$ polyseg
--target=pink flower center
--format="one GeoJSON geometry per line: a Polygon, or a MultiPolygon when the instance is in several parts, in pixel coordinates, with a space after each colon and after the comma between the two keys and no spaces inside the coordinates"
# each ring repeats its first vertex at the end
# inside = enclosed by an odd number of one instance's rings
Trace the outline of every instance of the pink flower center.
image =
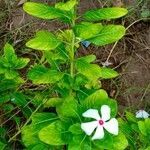
{"type": "Polygon", "coordinates": [[[103,120],[99,120],[99,125],[103,125],[104,123],[104,121],[103,120]]]}

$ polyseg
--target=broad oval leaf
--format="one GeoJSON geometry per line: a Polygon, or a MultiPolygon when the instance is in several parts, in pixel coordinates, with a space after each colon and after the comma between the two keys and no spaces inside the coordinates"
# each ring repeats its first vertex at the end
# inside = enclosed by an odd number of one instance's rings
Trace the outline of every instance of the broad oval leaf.
{"type": "Polygon", "coordinates": [[[145,136],[149,136],[150,138],[150,133],[149,129],[150,125],[150,119],[148,119],[150,118],[146,119],[143,121],[139,121],[138,124],[139,129],[141,133],[145,136]]]}
{"type": "Polygon", "coordinates": [[[47,100],[44,104],[44,107],[48,108],[49,107],[56,107],[61,104],[63,103],[63,99],[61,98],[55,97],[57,98],[51,98],[47,100]]]}
{"type": "Polygon", "coordinates": [[[67,97],[62,104],[57,106],[56,110],[58,114],[59,117],[62,118],[78,118],[79,117],[78,114],[78,105],[76,101],[73,97],[67,97]]]}
{"type": "Polygon", "coordinates": [[[19,76],[19,73],[15,70],[20,69],[21,69],[25,67],[28,64],[29,60],[28,58],[18,58],[16,54],[15,55],[15,51],[11,44],[6,43],[5,47],[4,48],[4,54],[1,58],[0,56],[0,74],[4,74],[6,79],[14,79],[14,78],[22,80],[21,79],[19,76]]]}
{"type": "Polygon", "coordinates": [[[52,70],[47,68],[43,66],[38,65],[38,66],[33,67],[28,73],[28,78],[35,84],[43,84],[54,83],[58,81],[63,77],[63,73],[59,72],[56,70],[52,70]]]}
{"type": "Polygon", "coordinates": [[[100,76],[104,79],[109,79],[117,77],[119,74],[114,70],[110,68],[102,67],[101,70],[102,76],[100,76]]]}
{"type": "Polygon", "coordinates": [[[93,58],[87,57],[80,57],[82,58],[78,58],[75,63],[75,66],[78,72],[86,77],[91,80],[95,79],[93,80],[95,80],[101,77],[102,73],[101,75],[101,67],[96,64],[90,64],[89,61],[94,60],[94,56],[93,58]]]}
{"type": "Polygon", "coordinates": [[[55,4],[55,8],[62,10],[68,11],[72,10],[75,5],[77,4],[77,0],[70,0],[65,3],[61,2],[55,4]]]}
{"type": "Polygon", "coordinates": [[[100,140],[96,140],[93,142],[95,147],[98,148],[95,150],[113,150],[113,138],[110,134],[109,135],[106,131],[105,134],[104,138],[100,140]]]}
{"type": "Polygon", "coordinates": [[[35,17],[37,17],[43,19],[59,19],[64,22],[70,23],[70,20],[72,17],[71,13],[68,11],[63,10],[55,8],[56,7],[52,7],[41,3],[30,2],[26,2],[23,7],[24,10],[29,14],[35,17]]]}
{"type": "Polygon", "coordinates": [[[6,43],[4,47],[4,58],[1,58],[0,65],[3,64],[3,66],[10,69],[10,68],[13,69],[21,69],[25,67],[29,62],[30,60],[27,58],[18,58],[16,54],[15,55],[15,51],[13,47],[13,46],[8,43],[6,43]]]}
{"type": "Polygon", "coordinates": [[[84,133],[82,129],[81,128],[81,124],[77,123],[75,124],[74,124],[69,127],[69,131],[73,134],[76,135],[83,134],[84,133]]]}
{"type": "Polygon", "coordinates": [[[39,136],[40,140],[47,144],[52,145],[65,145],[65,141],[62,140],[62,136],[64,136],[61,134],[65,134],[64,128],[61,122],[59,121],[57,121],[44,128],[39,132],[39,136]]]}
{"type": "Polygon", "coordinates": [[[70,141],[68,146],[68,150],[93,150],[92,145],[92,143],[89,138],[86,137],[85,134],[80,134],[82,135],[74,135],[72,140],[70,141]]]}
{"type": "Polygon", "coordinates": [[[105,8],[93,10],[87,11],[83,16],[84,19],[88,21],[94,21],[107,20],[119,18],[127,14],[128,13],[127,9],[123,8],[115,7],[111,7],[113,8],[105,8]]]}
{"type": "Polygon", "coordinates": [[[101,89],[100,89],[96,91],[87,97],[82,103],[83,108],[82,108],[81,112],[83,112],[90,108],[101,109],[99,108],[103,105],[108,105],[111,109],[111,115],[112,117],[116,116],[117,112],[117,104],[116,100],[112,99],[109,98],[107,92],[105,90],[101,89]]]}
{"type": "Polygon", "coordinates": [[[17,56],[15,55],[15,51],[13,47],[13,46],[8,43],[6,43],[4,47],[4,54],[6,59],[10,61],[10,60],[14,59],[12,60],[17,60],[17,56]]]}
{"type": "Polygon", "coordinates": [[[124,27],[120,25],[106,25],[108,26],[104,26],[102,30],[94,37],[90,39],[87,40],[94,44],[98,46],[101,46],[115,42],[121,39],[125,34],[125,27],[124,27]]]}
{"type": "Polygon", "coordinates": [[[79,58],[79,60],[83,60],[89,63],[91,63],[96,60],[96,56],[91,54],[92,55],[87,55],[79,58]]]}
{"type": "Polygon", "coordinates": [[[24,10],[29,14],[36,17],[44,19],[52,19],[59,18],[61,15],[61,11],[60,11],[57,9],[53,7],[40,3],[30,2],[26,2],[23,7],[24,10]]]}
{"type": "Polygon", "coordinates": [[[122,150],[126,149],[128,145],[128,141],[125,136],[122,132],[118,132],[120,133],[116,136],[114,136],[113,141],[113,149],[111,150],[122,150]]]}
{"type": "MultiPolygon", "coordinates": [[[[38,139],[38,134],[42,128],[43,128],[47,126],[51,123],[59,119],[58,118],[54,113],[47,113],[43,112],[41,113],[37,113],[33,114],[32,118],[30,119],[32,119],[32,123],[31,124],[26,126],[22,128],[21,132],[22,136],[22,141],[26,147],[33,146],[38,144],[42,144],[42,145],[46,143],[41,142],[39,138],[38,139]]],[[[47,147],[46,145],[45,147],[47,147]]]]}
{"type": "Polygon", "coordinates": [[[46,51],[54,49],[60,44],[60,42],[51,32],[45,31],[38,31],[36,34],[35,38],[32,39],[26,43],[26,46],[33,49],[46,51]]]}
{"type": "Polygon", "coordinates": [[[30,59],[26,58],[18,58],[16,61],[16,63],[14,67],[16,69],[22,69],[23,68],[29,63],[30,59]]]}
{"type": "Polygon", "coordinates": [[[90,107],[91,107],[100,103],[102,102],[100,101],[107,100],[108,99],[108,95],[106,91],[102,89],[98,90],[92,94],[87,97],[83,103],[89,106],[90,107]]]}
{"type": "Polygon", "coordinates": [[[78,24],[74,27],[74,31],[77,37],[82,38],[80,39],[85,40],[93,37],[99,33],[102,29],[102,24],[100,23],[95,23],[95,24],[87,22],[83,22],[79,24],[78,24]]]}

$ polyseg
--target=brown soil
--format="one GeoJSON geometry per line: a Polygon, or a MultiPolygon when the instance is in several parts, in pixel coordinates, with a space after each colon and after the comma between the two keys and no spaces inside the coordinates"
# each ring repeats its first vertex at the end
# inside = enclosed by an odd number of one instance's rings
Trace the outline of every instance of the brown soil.
{"type": "MultiPolygon", "coordinates": [[[[133,109],[135,113],[135,109],[142,109],[146,107],[146,110],[150,111],[150,56],[150,26],[148,21],[139,21],[128,29],[126,35],[116,46],[114,50],[109,59],[112,64],[110,67],[115,68],[119,71],[121,75],[116,79],[109,81],[104,81],[103,87],[109,92],[110,96],[114,97],[119,101],[120,108],[124,107],[133,109]]],[[[66,28],[62,24],[55,21],[50,22],[46,22],[42,20],[34,18],[24,13],[21,5],[17,5],[19,1],[12,1],[12,5],[9,4],[5,5],[4,1],[0,0],[0,48],[2,48],[7,41],[12,43],[21,51],[17,51],[22,54],[26,52],[27,48],[24,46],[27,39],[28,39],[38,30],[42,29],[46,29],[50,31],[54,31],[58,29],[66,28]]],[[[106,2],[95,0],[81,0],[79,8],[79,13],[81,13],[92,8],[96,8],[108,6],[122,6],[129,7],[136,6],[136,2],[132,0],[133,1],[126,1],[116,0],[111,3],[111,0],[106,2]]],[[[101,65],[107,59],[111,49],[112,49],[113,45],[109,45],[104,47],[99,48],[91,46],[87,49],[83,48],[82,51],[79,51],[80,55],[91,54],[91,53],[96,54],[97,58],[97,63],[101,65]]],[[[127,27],[135,21],[139,19],[139,12],[134,10],[131,16],[130,14],[125,18],[117,22],[122,22],[127,27]]],[[[140,9],[140,7],[137,8],[140,9]]]]}

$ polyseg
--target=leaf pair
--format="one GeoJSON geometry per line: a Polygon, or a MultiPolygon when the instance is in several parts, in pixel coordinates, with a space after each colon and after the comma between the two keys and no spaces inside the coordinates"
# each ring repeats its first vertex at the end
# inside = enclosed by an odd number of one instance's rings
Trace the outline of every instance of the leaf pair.
{"type": "Polygon", "coordinates": [[[58,119],[56,115],[52,113],[37,113],[33,115],[31,119],[32,119],[32,123],[29,125],[25,126],[22,130],[22,139],[26,147],[30,148],[31,149],[38,149],[42,148],[43,149],[47,149],[52,148],[52,147],[48,145],[41,141],[40,141],[39,137],[38,133],[39,135],[40,130],[47,126],[51,123],[57,120],[58,119]]]}
{"type": "Polygon", "coordinates": [[[28,64],[29,60],[28,58],[18,58],[13,48],[10,44],[7,43],[4,48],[4,56],[0,58],[0,74],[4,74],[6,79],[13,79],[19,77],[19,75],[17,71],[16,70],[24,68],[27,64],[28,64]]]}
{"type": "Polygon", "coordinates": [[[58,81],[63,77],[63,73],[56,71],[58,70],[53,70],[49,68],[47,68],[41,65],[38,65],[34,67],[28,72],[28,78],[35,84],[49,84],[54,83],[58,81]]]}
{"type": "Polygon", "coordinates": [[[100,66],[96,64],[92,64],[91,62],[92,62],[96,59],[95,55],[87,55],[89,56],[85,56],[77,59],[75,63],[76,68],[78,72],[82,74],[90,80],[93,81],[91,80],[96,80],[100,78],[106,79],[113,78],[119,75],[118,74],[118,73],[112,69],[104,67],[100,67],[100,66]]]}
{"type": "Polygon", "coordinates": [[[55,7],[46,5],[41,3],[27,2],[23,5],[25,6],[23,7],[26,12],[31,15],[39,18],[51,20],[49,19],[60,19],[61,21],[65,21],[70,22],[70,21],[72,17],[71,9],[72,11],[74,7],[77,3],[76,0],[71,0],[65,3],[59,2],[61,3],[56,3],[55,7]]]}
{"type": "Polygon", "coordinates": [[[74,28],[74,29],[76,36],[80,38],[82,41],[85,40],[86,40],[98,46],[101,46],[112,43],[119,40],[120,39],[125,35],[125,28],[123,26],[119,25],[110,25],[104,26],[101,24],[95,23],[83,22],[79,24],[77,24],[74,28]]]}
{"type": "MultiPolygon", "coordinates": [[[[46,19],[66,18],[68,18],[71,16],[68,16],[67,12],[72,11],[74,7],[77,3],[77,0],[70,0],[65,3],[61,2],[60,3],[56,3],[54,7],[42,4],[41,3],[27,2],[24,5],[24,10],[31,15],[32,15],[39,18],[46,19]]],[[[94,21],[107,20],[119,18],[127,14],[128,11],[127,10],[123,8],[114,7],[112,8],[106,8],[91,10],[84,13],[82,17],[86,20],[89,21],[94,21]]]]}

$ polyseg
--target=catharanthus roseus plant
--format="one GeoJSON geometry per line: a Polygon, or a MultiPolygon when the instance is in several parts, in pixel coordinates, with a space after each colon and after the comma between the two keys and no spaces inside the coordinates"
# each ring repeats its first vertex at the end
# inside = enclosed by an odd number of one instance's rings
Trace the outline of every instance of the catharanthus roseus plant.
{"type": "Polygon", "coordinates": [[[68,25],[68,28],[64,30],[59,29],[53,33],[49,31],[42,30],[37,32],[34,38],[33,38],[27,42],[26,46],[32,49],[41,51],[44,59],[42,64],[34,64],[28,73],[28,79],[32,81],[34,85],[46,84],[49,88],[53,88],[52,92],[49,95],[43,102],[43,108],[55,108],[56,113],[41,113],[33,115],[31,124],[22,128],[22,140],[27,148],[51,148],[62,149],[65,145],[69,150],[98,149],[117,149],[117,145],[121,144],[123,150],[127,145],[127,141],[123,133],[118,128],[118,121],[114,118],[117,113],[117,104],[115,100],[109,98],[106,92],[101,88],[100,79],[109,79],[118,76],[117,72],[109,68],[101,67],[93,62],[96,60],[95,55],[89,55],[81,57],[75,57],[82,41],[88,41],[94,45],[101,46],[115,42],[122,38],[125,33],[125,29],[123,26],[114,24],[106,25],[102,24],[102,20],[109,20],[119,18],[127,14],[127,10],[123,8],[107,8],[92,10],[90,10],[79,16],[77,13],[77,8],[78,0],[70,0],[65,3],[61,2],[51,6],[45,4],[30,2],[25,3],[23,9],[29,14],[36,17],[49,20],[56,19],[68,25]],[[92,118],[96,119],[96,122],[90,123],[84,123],[90,121],[92,118]],[[93,137],[87,135],[91,135],[95,128],[97,128],[93,137]],[[101,118],[97,111],[101,109],[101,118]],[[94,114],[95,110],[97,113],[97,118],[94,114]],[[111,123],[113,129],[109,127],[111,123]]]}
{"type": "Polygon", "coordinates": [[[127,9],[115,7],[109,8],[103,8],[87,11],[80,15],[77,14],[77,8],[79,1],[75,0],[68,0],[66,3],[60,2],[52,6],[46,4],[31,2],[26,2],[23,7],[25,12],[40,19],[53,20],[55,19],[65,24],[64,30],[59,29],[53,32],[45,30],[37,31],[34,37],[27,41],[26,46],[34,51],[40,51],[41,59],[35,63],[31,62],[32,64],[27,72],[26,81],[22,79],[17,71],[28,64],[29,60],[24,58],[17,58],[12,47],[8,44],[6,44],[3,59],[10,60],[14,57],[13,61],[14,65],[13,66],[7,65],[3,62],[0,61],[0,67],[5,69],[0,69],[0,72],[7,82],[14,82],[13,84],[17,83],[16,87],[9,99],[23,109],[23,113],[26,115],[27,121],[18,132],[14,136],[10,138],[9,142],[15,139],[17,135],[21,132],[22,142],[26,149],[33,150],[60,150],[64,149],[71,150],[101,150],[105,149],[114,150],[125,150],[129,143],[126,134],[123,130],[124,121],[117,119],[117,101],[109,97],[106,91],[102,89],[100,80],[114,78],[118,76],[118,74],[115,70],[106,67],[102,67],[95,63],[96,57],[94,54],[78,57],[77,56],[81,43],[87,41],[96,46],[102,46],[113,43],[121,39],[125,34],[125,27],[121,25],[109,24],[105,25],[103,20],[108,21],[119,18],[127,14],[127,9]],[[27,96],[22,93],[16,93],[16,92],[20,85],[19,84],[25,82],[32,83],[32,84],[30,93],[28,90],[24,92],[27,96]],[[32,106],[36,108],[33,110],[25,106],[29,106],[25,99],[32,100],[32,106]],[[8,71],[12,71],[12,75],[8,75],[8,71]],[[11,56],[9,56],[7,51],[11,51],[11,56]],[[33,87],[37,87],[33,90],[32,89],[33,87]]]}

